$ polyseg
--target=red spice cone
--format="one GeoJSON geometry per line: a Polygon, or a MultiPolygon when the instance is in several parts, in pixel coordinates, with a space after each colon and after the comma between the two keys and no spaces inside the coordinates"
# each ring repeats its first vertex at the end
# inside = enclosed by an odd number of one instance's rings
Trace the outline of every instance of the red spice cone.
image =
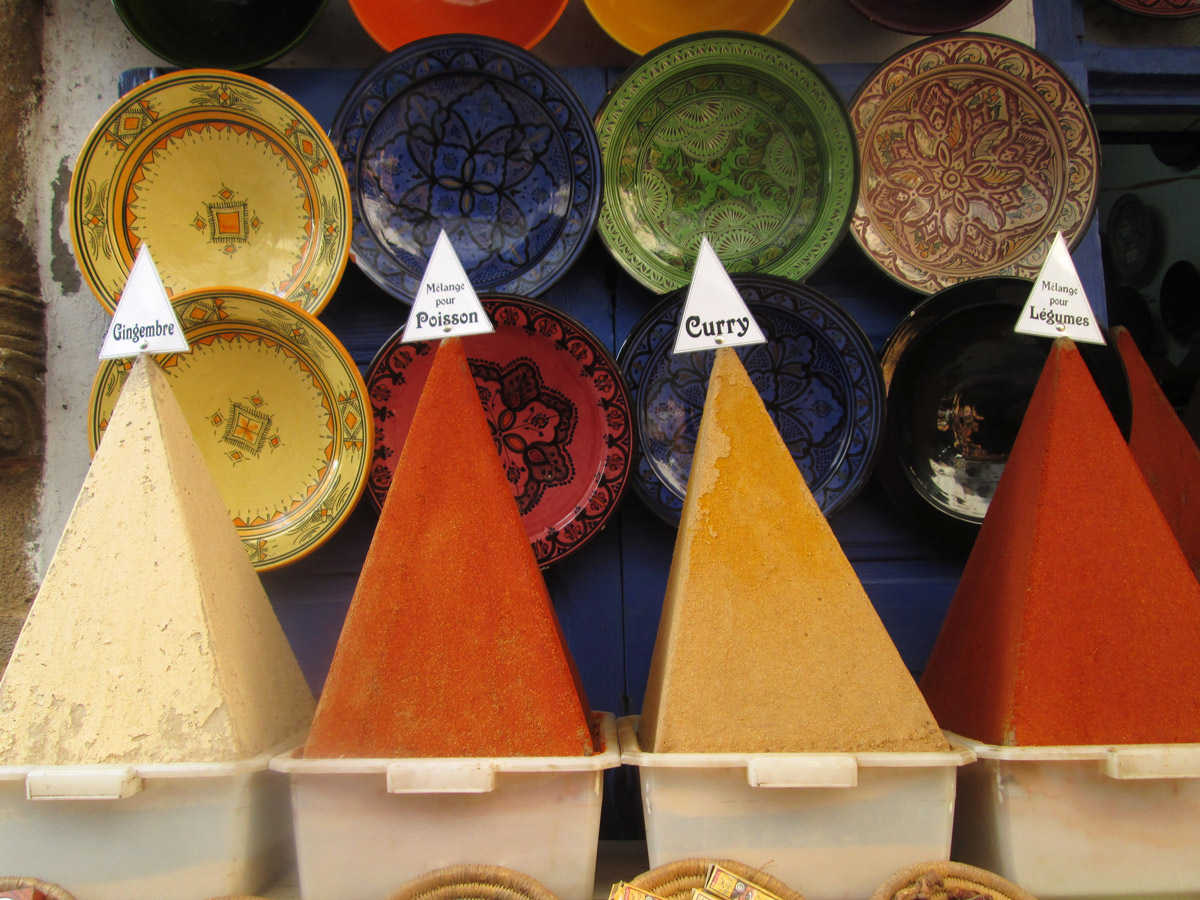
{"type": "Polygon", "coordinates": [[[443,340],[426,381],[347,615],[304,752],[306,757],[492,757],[583,755],[593,752],[587,703],[514,498],[503,471],[460,339],[443,340]]]}
{"type": "Polygon", "coordinates": [[[1051,745],[1196,742],[1200,734],[1200,588],[1074,344],[1061,338],[1050,353],[920,684],[939,723],[951,731],[992,744],[1051,745]]]}
{"type": "Polygon", "coordinates": [[[1200,451],[1162,390],[1127,329],[1118,326],[1110,332],[1126,367],[1132,392],[1133,414],[1129,447],[1194,573],[1200,576],[1200,451]]]}

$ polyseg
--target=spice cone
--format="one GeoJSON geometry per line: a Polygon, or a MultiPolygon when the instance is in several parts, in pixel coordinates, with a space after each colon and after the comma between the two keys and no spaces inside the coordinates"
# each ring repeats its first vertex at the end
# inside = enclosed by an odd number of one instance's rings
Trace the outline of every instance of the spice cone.
{"type": "Polygon", "coordinates": [[[1133,414],[1129,448],[1194,573],[1200,575],[1200,451],[1140,353],[1130,333],[1122,326],[1111,330],[1111,335],[1124,362],[1130,383],[1133,405],[1133,414]]]}
{"type": "Polygon", "coordinates": [[[304,752],[305,757],[487,757],[584,755],[593,752],[586,701],[516,503],[497,454],[460,338],[442,340],[424,387],[352,599],[304,752]]]}
{"type": "Polygon", "coordinates": [[[640,726],[641,745],[655,752],[822,752],[946,750],[946,742],[734,350],[718,349],[709,383],[659,627],[640,726]]]}
{"type": "Polygon", "coordinates": [[[1059,338],[1048,357],[920,684],[939,722],[952,731],[986,743],[1008,745],[1072,745],[1195,742],[1200,735],[1200,588],[1074,344],[1059,338]]]}
{"type": "Polygon", "coordinates": [[[294,736],[308,725],[313,709],[312,695],[163,372],[151,358],[141,355],[131,370],[0,685],[0,764],[219,762],[252,757],[294,736]]]}

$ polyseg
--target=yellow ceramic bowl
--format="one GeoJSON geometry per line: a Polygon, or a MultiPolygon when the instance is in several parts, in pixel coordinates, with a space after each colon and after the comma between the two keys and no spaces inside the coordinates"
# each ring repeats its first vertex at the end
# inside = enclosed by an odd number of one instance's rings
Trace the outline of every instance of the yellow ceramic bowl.
{"type": "Polygon", "coordinates": [[[732,30],[764,35],[777,25],[792,4],[792,0],[585,0],[587,7],[598,24],[617,42],[638,54],[644,54],[671,40],[693,33],[714,30],[732,30]]]}
{"type": "Polygon", "coordinates": [[[149,246],[168,294],[215,285],[236,285],[279,296],[316,315],[328,302],[343,273],[348,256],[351,225],[349,190],[344,171],[324,130],[295,100],[259,79],[225,70],[188,69],[156,78],[125,94],[95,125],[79,155],[68,195],[73,247],[84,277],[103,306],[112,313],[141,244],[149,246]]]}
{"type": "MultiPolygon", "coordinates": [[[[309,554],[335,533],[354,508],[364,488],[373,451],[373,421],[361,374],[339,340],[315,318],[284,300],[250,289],[221,287],[183,292],[171,301],[191,350],[157,356],[252,562],[260,570],[276,568],[309,554]]],[[[89,406],[88,435],[91,452],[97,449],[134,359],[103,360],[93,385],[89,406]]]]}

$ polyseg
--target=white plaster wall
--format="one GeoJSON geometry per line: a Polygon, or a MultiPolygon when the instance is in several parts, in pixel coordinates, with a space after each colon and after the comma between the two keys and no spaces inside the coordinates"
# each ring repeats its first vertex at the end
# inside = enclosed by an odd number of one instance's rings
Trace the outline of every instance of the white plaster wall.
{"type": "MultiPolygon", "coordinates": [[[[89,465],[86,432],[87,403],[108,316],[83,281],[71,250],[66,211],[68,188],[75,159],[93,125],[117,99],[118,75],[127,68],[164,64],[129,34],[108,0],[45,0],[43,63],[46,83],[41,113],[28,136],[27,190],[22,215],[36,248],[46,309],[48,364],[46,380],[47,448],[36,543],[29,550],[40,578],[51,557],[89,465]]],[[[795,47],[815,62],[878,62],[916,39],[871,25],[841,0],[797,0],[771,36],[795,47]]],[[[363,68],[383,55],[363,31],[346,0],[330,0],[322,19],[304,42],[274,65],[288,67],[363,68]]],[[[550,64],[624,66],[635,58],[597,28],[582,0],[570,0],[564,17],[535,51],[550,64]]],[[[980,28],[1034,44],[1032,0],[1013,0],[1006,9],[980,28]]]]}

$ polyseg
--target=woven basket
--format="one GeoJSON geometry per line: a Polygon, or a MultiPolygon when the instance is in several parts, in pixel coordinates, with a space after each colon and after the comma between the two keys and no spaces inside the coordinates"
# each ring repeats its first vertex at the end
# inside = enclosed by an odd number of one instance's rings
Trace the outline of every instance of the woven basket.
{"type": "Polygon", "coordinates": [[[932,861],[909,866],[895,873],[876,890],[870,900],[962,900],[966,898],[984,900],[1036,900],[1034,895],[994,873],[968,864],[950,861],[932,861]]]}
{"type": "Polygon", "coordinates": [[[430,871],[402,885],[388,900],[559,900],[552,892],[531,876],[504,867],[487,865],[456,865],[430,871]]]}
{"type": "Polygon", "coordinates": [[[805,900],[801,894],[762,870],[734,860],[697,858],[691,858],[665,864],[645,872],[630,880],[631,885],[667,900],[690,900],[692,888],[703,889],[709,866],[717,864],[754,883],[784,900],[805,900]]]}
{"type": "Polygon", "coordinates": [[[33,888],[42,892],[50,900],[75,900],[74,896],[60,886],[36,878],[28,877],[0,876],[0,892],[9,891],[25,888],[33,888]]]}

